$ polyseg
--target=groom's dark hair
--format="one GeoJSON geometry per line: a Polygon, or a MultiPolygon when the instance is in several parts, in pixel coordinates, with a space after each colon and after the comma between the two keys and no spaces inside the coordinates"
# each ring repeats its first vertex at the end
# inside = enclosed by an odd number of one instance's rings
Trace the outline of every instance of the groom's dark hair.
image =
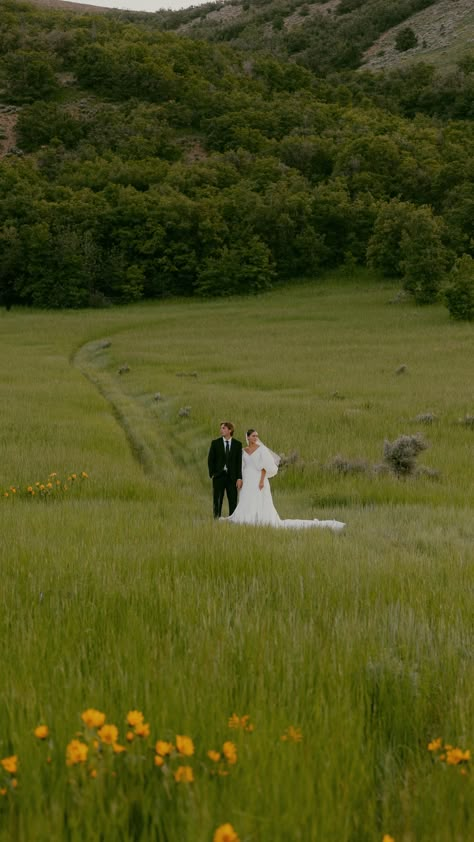
{"type": "Polygon", "coordinates": [[[223,425],[227,427],[230,433],[231,437],[233,436],[235,428],[232,422],[228,421],[223,421],[222,423],[221,421],[221,426],[223,425]]]}

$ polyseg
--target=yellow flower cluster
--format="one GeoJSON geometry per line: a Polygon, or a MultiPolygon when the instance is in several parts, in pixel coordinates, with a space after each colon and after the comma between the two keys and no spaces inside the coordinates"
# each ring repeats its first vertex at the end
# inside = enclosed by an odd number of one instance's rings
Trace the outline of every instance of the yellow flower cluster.
{"type": "Polygon", "coordinates": [[[300,728],[296,728],[293,726],[289,726],[284,733],[280,738],[283,742],[293,742],[297,743],[302,741],[303,737],[302,732],[300,728]]]}
{"type": "Polygon", "coordinates": [[[225,741],[220,752],[215,750],[210,750],[206,753],[213,765],[210,770],[210,774],[216,774],[222,776],[226,776],[230,774],[230,767],[236,764],[238,759],[237,748],[234,743],[230,741],[225,741]]]}
{"type": "Polygon", "coordinates": [[[40,498],[45,498],[62,493],[67,492],[74,484],[77,480],[83,481],[89,478],[87,472],[83,471],[79,473],[74,472],[68,475],[66,479],[61,479],[56,472],[50,473],[47,480],[43,482],[38,481],[27,485],[24,488],[20,486],[11,486],[2,493],[3,498],[16,499],[23,497],[31,498],[35,497],[40,498]]]}
{"type": "Polygon", "coordinates": [[[234,712],[228,721],[228,726],[230,729],[241,730],[251,732],[254,730],[254,725],[250,721],[250,715],[240,716],[234,712]]]}
{"type": "Polygon", "coordinates": [[[18,757],[15,755],[11,755],[0,760],[0,765],[2,769],[7,775],[6,779],[3,782],[3,784],[0,788],[0,795],[4,796],[16,789],[18,784],[16,776],[18,771],[18,757]]]}
{"type": "Polygon", "coordinates": [[[449,766],[459,766],[461,774],[466,775],[470,767],[471,753],[469,749],[465,750],[443,742],[442,738],[438,737],[429,742],[427,748],[438,761],[449,766]]]}
{"type": "MultiPolygon", "coordinates": [[[[128,747],[120,743],[119,727],[108,722],[105,712],[89,707],[81,713],[82,728],[66,746],[65,760],[77,784],[85,785],[86,781],[109,776],[116,778],[120,773],[120,769],[130,772],[138,768],[145,769],[153,756],[153,766],[160,769],[168,795],[170,780],[180,785],[193,784],[198,770],[203,770],[210,776],[229,776],[238,761],[238,750],[236,744],[229,740],[224,741],[220,750],[211,749],[207,751],[208,766],[195,760],[195,743],[189,735],[177,734],[173,740],[157,739],[153,747],[149,745],[150,727],[141,711],[134,709],[129,711],[125,719],[125,734],[128,747]],[[115,765],[115,755],[123,755],[125,760],[116,762],[127,766],[115,765]]],[[[0,787],[0,795],[6,795],[17,787],[18,758],[15,754],[0,760],[1,770],[9,776],[0,787]]],[[[213,842],[240,842],[238,834],[229,822],[219,826],[214,833],[213,842]]],[[[233,713],[227,722],[230,729],[251,733],[254,729],[249,716],[233,713]]],[[[47,744],[48,750],[55,745],[48,724],[40,723],[33,732],[38,744],[47,744]]],[[[301,742],[302,738],[301,730],[290,725],[281,739],[285,741],[301,742]]],[[[46,763],[52,763],[48,753],[45,757],[46,763]]],[[[387,835],[383,842],[394,842],[387,835]]]]}
{"type": "MultiPolygon", "coordinates": [[[[163,768],[163,772],[168,772],[172,761],[179,760],[184,757],[192,757],[195,751],[194,742],[189,736],[183,735],[176,735],[175,744],[171,742],[163,740],[158,740],[155,744],[155,753],[154,762],[155,766],[163,768]]],[[[192,766],[179,764],[172,772],[174,778],[177,783],[192,783],[194,780],[194,772],[192,766]]]]}

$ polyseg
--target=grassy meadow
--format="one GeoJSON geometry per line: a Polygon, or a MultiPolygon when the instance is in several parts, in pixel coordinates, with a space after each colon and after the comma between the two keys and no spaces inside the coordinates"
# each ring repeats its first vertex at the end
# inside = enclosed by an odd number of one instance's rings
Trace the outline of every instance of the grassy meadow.
{"type": "Polygon", "coordinates": [[[474,655],[473,588],[474,430],[459,420],[473,414],[474,334],[472,325],[452,323],[443,307],[417,308],[396,298],[396,289],[364,272],[354,277],[332,274],[315,284],[289,286],[259,297],[216,301],[173,301],[98,311],[0,313],[2,411],[0,497],[2,580],[0,595],[1,653],[0,758],[18,756],[17,773],[0,768],[0,841],[207,842],[228,822],[236,831],[214,837],[224,842],[381,842],[385,834],[398,842],[466,842],[474,837],[474,772],[471,759],[456,764],[426,747],[434,739],[474,753],[474,655]],[[275,505],[283,518],[336,518],[348,524],[342,535],[322,530],[280,531],[214,522],[206,461],[208,445],[223,419],[233,420],[240,438],[251,425],[275,451],[298,455],[272,482],[275,505]],[[375,469],[343,473],[330,468],[333,458],[381,464],[384,440],[421,431],[430,444],[417,461],[431,471],[405,480],[375,469]],[[119,729],[120,754],[104,743],[95,748],[95,731],[86,729],[80,714],[90,707],[103,712],[119,729]],[[192,737],[195,753],[158,757],[156,740],[176,742],[176,734],[192,737]],[[126,716],[130,710],[142,711],[151,732],[127,742],[126,716]],[[89,745],[87,760],[66,765],[66,746],[74,737],[89,745]],[[230,741],[237,747],[237,762],[210,759],[206,753],[230,741]],[[231,714],[249,715],[254,731],[227,727],[231,714]],[[174,780],[179,766],[192,769],[194,782],[174,780]],[[45,498],[36,483],[62,483],[45,498]],[[413,420],[426,412],[437,417],[429,426],[413,420]],[[44,741],[32,733],[42,723],[50,729],[44,741]]]}

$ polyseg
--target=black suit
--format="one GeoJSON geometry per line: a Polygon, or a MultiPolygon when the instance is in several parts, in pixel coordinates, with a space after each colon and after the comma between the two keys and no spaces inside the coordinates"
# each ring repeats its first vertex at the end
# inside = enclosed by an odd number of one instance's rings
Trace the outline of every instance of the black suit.
{"type": "Polygon", "coordinates": [[[213,509],[215,518],[220,517],[225,494],[227,494],[229,509],[229,515],[233,513],[237,505],[238,494],[236,484],[238,479],[242,479],[242,443],[234,439],[229,439],[229,453],[227,457],[223,438],[221,437],[212,441],[209,451],[208,458],[209,475],[213,482],[213,509]]]}

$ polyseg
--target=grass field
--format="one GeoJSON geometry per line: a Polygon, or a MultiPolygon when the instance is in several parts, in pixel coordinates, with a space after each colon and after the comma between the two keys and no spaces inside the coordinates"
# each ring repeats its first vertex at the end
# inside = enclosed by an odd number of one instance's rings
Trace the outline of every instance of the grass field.
{"type": "Polygon", "coordinates": [[[474,430],[459,420],[474,414],[473,325],[451,323],[443,307],[416,308],[407,302],[391,303],[397,290],[363,273],[355,277],[329,276],[319,283],[288,287],[257,298],[204,302],[168,302],[99,311],[0,313],[2,411],[0,497],[2,580],[0,595],[1,655],[0,758],[18,756],[18,772],[0,769],[0,839],[23,842],[104,841],[211,842],[217,829],[230,822],[241,842],[381,842],[385,834],[400,842],[466,842],[474,837],[474,776],[469,759],[426,749],[434,737],[464,751],[474,750],[473,566],[474,430]],[[342,535],[319,530],[286,532],[214,523],[205,455],[221,420],[231,418],[240,436],[251,425],[275,451],[300,454],[271,484],[280,516],[336,518],[348,523],[342,535]],[[380,464],[384,440],[421,431],[431,445],[417,460],[440,474],[400,479],[372,469],[342,475],[329,467],[334,457],[380,464]],[[116,753],[84,727],[80,714],[90,707],[106,713],[127,751],[116,753]],[[158,739],[176,743],[176,735],[191,736],[196,752],[159,759],[154,746],[158,739]],[[143,713],[152,733],[126,741],[126,715],[135,708],[143,713]],[[66,746],[77,734],[90,751],[85,762],[66,764],[66,746]],[[237,747],[238,762],[211,760],[206,753],[230,741],[237,747]],[[251,717],[253,732],[227,727],[231,714],[251,717]],[[174,781],[178,766],[192,769],[194,782],[174,781]],[[44,498],[36,483],[57,482],[59,490],[44,498]],[[428,411],[437,417],[429,427],[413,420],[428,411]],[[50,727],[45,741],[32,733],[40,723],[50,727]]]}

